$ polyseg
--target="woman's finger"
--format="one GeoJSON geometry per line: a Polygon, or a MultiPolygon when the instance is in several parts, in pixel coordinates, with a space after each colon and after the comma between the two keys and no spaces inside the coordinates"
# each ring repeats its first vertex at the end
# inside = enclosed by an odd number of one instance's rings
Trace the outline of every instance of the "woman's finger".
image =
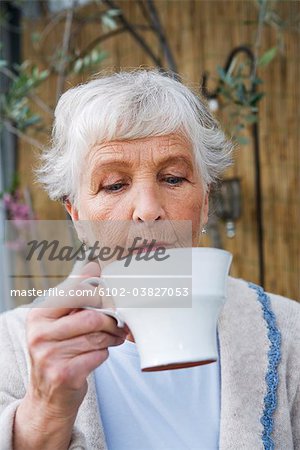
{"type": "Polygon", "coordinates": [[[61,341],[82,335],[101,331],[106,332],[119,337],[123,337],[126,336],[126,329],[117,327],[117,323],[115,319],[104,314],[93,310],[81,310],[72,310],[72,314],[69,314],[50,321],[43,321],[40,323],[36,323],[33,331],[36,335],[40,335],[40,338],[46,341],[61,341]]]}
{"type": "Polygon", "coordinates": [[[99,350],[103,350],[109,347],[119,345],[125,342],[125,337],[121,337],[117,336],[104,332],[95,332],[69,339],[59,343],[58,349],[60,357],[65,358],[69,358],[77,356],[82,353],[99,350]]]}

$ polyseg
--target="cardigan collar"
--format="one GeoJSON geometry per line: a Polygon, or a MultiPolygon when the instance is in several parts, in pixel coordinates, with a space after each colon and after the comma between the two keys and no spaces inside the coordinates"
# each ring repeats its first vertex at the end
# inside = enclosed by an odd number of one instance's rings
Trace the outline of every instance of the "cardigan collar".
{"type": "MultiPolygon", "coordinates": [[[[250,448],[263,449],[262,442],[263,427],[260,421],[263,414],[266,391],[265,378],[268,366],[268,354],[269,344],[266,324],[263,318],[261,305],[257,300],[257,295],[244,280],[228,277],[228,292],[227,299],[221,311],[218,321],[218,332],[220,348],[221,376],[221,405],[220,426],[219,449],[224,450],[250,448]],[[256,332],[254,337],[253,330],[256,332]]],[[[88,391],[78,413],[75,426],[85,443],[82,448],[107,450],[104,433],[97,401],[94,374],[92,373],[88,378],[88,391]]]]}

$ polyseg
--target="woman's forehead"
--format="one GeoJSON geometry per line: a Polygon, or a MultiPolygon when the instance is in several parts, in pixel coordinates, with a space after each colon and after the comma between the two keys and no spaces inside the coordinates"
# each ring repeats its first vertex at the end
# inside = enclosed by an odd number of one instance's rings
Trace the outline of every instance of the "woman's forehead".
{"type": "Polygon", "coordinates": [[[179,158],[191,160],[192,152],[192,146],[183,136],[174,134],[167,136],[157,136],[134,140],[125,140],[111,141],[93,146],[89,154],[89,161],[94,163],[96,160],[100,163],[106,163],[113,162],[124,163],[128,160],[133,160],[145,161],[150,159],[159,161],[168,158],[179,158]]]}

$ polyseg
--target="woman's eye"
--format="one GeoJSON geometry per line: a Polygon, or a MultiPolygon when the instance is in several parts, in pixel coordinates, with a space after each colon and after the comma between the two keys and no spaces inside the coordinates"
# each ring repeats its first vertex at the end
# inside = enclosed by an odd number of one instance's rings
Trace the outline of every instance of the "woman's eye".
{"type": "Polygon", "coordinates": [[[164,181],[171,185],[178,185],[182,183],[184,181],[186,181],[186,178],[182,177],[173,176],[169,176],[164,178],[164,181]]]}
{"type": "Polygon", "coordinates": [[[121,190],[126,184],[121,182],[117,182],[119,183],[110,184],[112,185],[103,186],[103,190],[107,192],[116,192],[121,190]]]}

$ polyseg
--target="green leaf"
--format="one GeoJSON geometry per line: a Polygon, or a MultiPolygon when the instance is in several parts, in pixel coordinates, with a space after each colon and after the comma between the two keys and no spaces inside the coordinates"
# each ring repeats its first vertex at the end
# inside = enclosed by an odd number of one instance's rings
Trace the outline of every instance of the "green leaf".
{"type": "Polygon", "coordinates": [[[83,59],[79,58],[79,60],[78,58],[74,64],[73,70],[75,73],[79,73],[81,70],[83,66],[83,59]]]}
{"type": "Polygon", "coordinates": [[[43,81],[49,76],[50,72],[49,70],[44,70],[40,72],[39,75],[39,80],[42,81],[43,81]]]}
{"type": "Polygon", "coordinates": [[[257,103],[264,97],[265,93],[261,92],[255,94],[250,97],[249,102],[251,106],[256,106],[257,103]]]}
{"type": "Polygon", "coordinates": [[[115,30],[117,28],[117,24],[113,17],[112,17],[107,13],[103,15],[102,16],[102,24],[108,28],[108,29],[115,30]]]}
{"type": "Polygon", "coordinates": [[[263,80],[256,76],[253,80],[252,78],[252,83],[255,85],[263,84],[263,80]]]}
{"type": "Polygon", "coordinates": [[[40,41],[41,39],[41,34],[37,32],[33,32],[32,34],[31,32],[31,39],[32,43],[36,43],[40,41]]]}
{"type": "Polygon", "coordinates": [[[93,49],[90,55],[91,56],[91,60],[93,63],[97,62],[98,58],[98,52],[95,48],[94,51],[93,49]]]}
{"type": "Polygon", "coordinates": [[[219,93],[229,100],[232,101],[233,101],[232,95],[230,90],[229,89],[222,86],[221,85],[218,89],[218,93],[219,93]]]}
{"type": "Polygon", "coordinates": [[[119,9],[118,9],[114,8],[116,9],[110,9],[108,12],[107,10],[107,14],[112,17],[113,17],[117,16],[121,14],[121,10],[119,9]]]}
{"type": "Polygon", "coordinates": [[[38,67],[36,66],[34,66],[32,70],[32,76],[35,78],[39,77],[38,76],[38,67]]]}
{"type": "Polygon", "coordinates": [[[13,192],[19,187],[20,183],[20,177],[18,173],[19,172],[14,172],[12,180],[11,186],[9,190],[11,191],[9,192],[13,192]]]}
{"type": "Polygon", "coordinates": [[[235,140],[241,145],[247,145],[249,143],[249,139],[247,137],[243,136],[235,136],[235,140]]]}
{"type": "Polygon", "coordinates": [[[40,116],[36,115],[33,115],[28,118],[28,119],[23,122],[22,127],[24,129],[35,124],[39,123],[41,120],[40,116]]]}
{"type": "Polygon", "coordinates": [[[248,115],[247,116],[246,114],[245,119],[248,124],[253,124],[257,122],[258,120],[258,119],[257,115],[251,114],[248,115]]]}
{"type": "Polygon", "coordinates": [[[246,90],[244,85],[242,84],[241,84],[237,86],[237,90],[236,91],[237,97],[240,103],[243,103],[245,99],[245,92],[246,90]]]}
{"type": "Polygon", "coordinates": [[[90,63],[91,59],[89,55],[86,55],[83,59],[83,65],[86,66],[90,65],[90,63]]]}
{"type": "Polygon", "coordinates": [[[245,128],[245,125],[241,123],[237,124],[235,127],[235,131],[240,131],[245,128]]]}
{"type": "Polygon", "coordinates": [[[273,47],[267,51],[259,58],[258,62],[258,66],[260,67],[264,67],[270,63],[274,58],[276,55],[277,51],[277,47],[273,47]]]}
{"type": "Polygon", "coordinates": [[[102,62],[103,60],[107,58],[108,53],[104,51],[101,51],[98,55],[98,57],[96,63],[102,62]]]}
{"type": "Polygon", "coordinates": [[[216,67],[217,72],[222,80],[224,80],[224,79],[226,76],[226,74],[224,70],[221,66],[217,66],[217,69],[216,67]]]}

